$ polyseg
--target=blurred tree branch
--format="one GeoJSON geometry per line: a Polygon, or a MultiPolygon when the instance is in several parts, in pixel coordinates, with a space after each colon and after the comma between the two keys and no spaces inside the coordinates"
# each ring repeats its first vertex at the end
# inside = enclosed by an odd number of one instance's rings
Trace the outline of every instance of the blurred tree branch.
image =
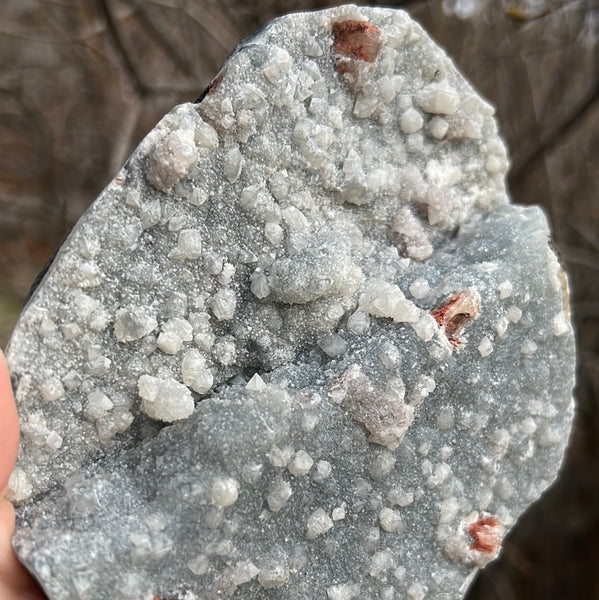
{"type": "Polygon", "coordinates": [[[531,151],[518,162],[512,165],[508,178],[509,184],[513,186],[519,183],[522,179],[526,177],[535,162],[542,160],[547,152],[556,146],[565,135],[591,111],[595,108],[599,99],[599,78],[597,78],[589,91],[575,106],[571,107],[571,113],[564,118],[554,129],[546,133],[543,137],[531,151]]]}

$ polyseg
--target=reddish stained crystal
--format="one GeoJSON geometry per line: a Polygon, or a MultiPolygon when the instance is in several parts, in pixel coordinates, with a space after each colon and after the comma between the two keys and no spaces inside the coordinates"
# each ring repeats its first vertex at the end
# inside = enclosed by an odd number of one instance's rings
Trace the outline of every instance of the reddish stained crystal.
{"type": "Polygon", "coordinates": [[[453,349],[461,343],[459,335],[467,323],[478,315],[480,311],[480,295],[474,290],[467,289],[454,294],[446,301],[436,308],[430,311],[431,316],[435,319],[439,326],[443,328],[446,336],[453,349]]]}
{"type": "Polygon", "coordinates": [[[469,525],[468,529],[468,533],[472,539],[470,549],[485,553],[494,554],[498,550],[502,541],[504,529],[499,520],[491,516],[485,516],[478,519],[469,525]]]}
{"type": "Polygon", "coordinates": [[[374,62],[379,52],[381,44],[381,35],[380,31],[377,27],[366,21],[348,20],[345,21],[335,22],[332,26],[334,38],[333,48],[335,53],[344,57],[361,60],[367,62],[374,62]]]}
{"type": "Polygon", "coordinates": [[[218,74],[217,75],[209,84],[207,92],[207,95],[209,95],[215,91],[218,87],[222,81],[225,73],[224,69],[223,71],[222,71],[218,74]]]}
{"type": "Polygon", "coordinates": [[[221,83],[226,72],[226,69],[223,69],[209,84],[207,88],[203,92],[195,102],[196,103],[200,103],[208,96],[214,93],[221,83]]]}
{"type": "Polygon", "coordinates": [[[114,184],[118,186],[122,186],[126,179],[125,174],[121,172],[114,177],[113,182],[114,184]]]}

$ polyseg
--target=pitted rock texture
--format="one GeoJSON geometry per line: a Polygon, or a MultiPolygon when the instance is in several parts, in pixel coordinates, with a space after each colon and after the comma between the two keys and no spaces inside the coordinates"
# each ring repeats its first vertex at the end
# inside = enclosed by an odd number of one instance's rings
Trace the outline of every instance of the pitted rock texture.
{"type": "Polygon", "coordinates": [[[245,599],[460,598],[474,569],[496,557],[507,529],[554,479],[566,444],[572,411],[574,344],[569,319],[565,278],[549,245],[547,223],[539,209],[510,206],[503,182],[508,163],[490,106],[479,98],[446,57],[403,11],[348,6],[280,18],[235,51],[200,102],[177,107],[155,127],[72,232],[21,316],[7,352],[19,406],[23,434],[20,460],[9,487],[19,507],[15,550],[52,599],[210,599],[230,595],[245,599]]]}

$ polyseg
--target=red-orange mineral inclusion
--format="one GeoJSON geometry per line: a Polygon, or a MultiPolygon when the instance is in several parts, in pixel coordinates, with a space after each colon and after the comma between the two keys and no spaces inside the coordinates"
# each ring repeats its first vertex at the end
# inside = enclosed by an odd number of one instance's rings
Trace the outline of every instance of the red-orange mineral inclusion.
{"type": "Polygon", "coordinates": [[[468,527],[468,533],[472,538],[472,542],[469,548],[485,553],[494,553],[501,542],[500,523],[495,517],[480,517],[468,527]]]}
{"type": "Polygon", "coordinates": [[[336,54],[368,62],[374,62],[379,52],[381,40],[380,30],[375,26],[366,21],[347,20],[333,23],[332,27],[334,36],[334,43],[333,48],[336,54]]]}

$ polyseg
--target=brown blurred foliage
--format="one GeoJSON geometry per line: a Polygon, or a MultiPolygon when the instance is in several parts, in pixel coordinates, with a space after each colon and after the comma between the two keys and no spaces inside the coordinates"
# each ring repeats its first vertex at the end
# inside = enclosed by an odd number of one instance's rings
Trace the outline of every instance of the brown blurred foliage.
{"type": "MultiPolygon", "coordinates": [[[[83,211],[91,203],[147,131],[175,104],[197,98],[239,41],[279,14],[341,4],[332,0],[257,0],[249,4],[241,0],[2,0],[0,11],[0,343],[4,344],[32,280],[83,211]]],[[[500,125],[514,161],[508,183],[515,202],[542,205],[550,217],[557,247],[571,278],[573,312],[578,334],[579,356],[577,421],[563,475],[542,501],[536,504],[505,541],[503,556],[480,575],[467,596],[468,600],[557,599],[599,599],[599,418],[596,399],[599,391],[599,212],[599,5],[596,0],[474,0],[484,9],[464,21],[449,13],[465,0],[410,0],[378,3],[407,9],[446,50],[472,82],[496,106],[500,125]]]]}

